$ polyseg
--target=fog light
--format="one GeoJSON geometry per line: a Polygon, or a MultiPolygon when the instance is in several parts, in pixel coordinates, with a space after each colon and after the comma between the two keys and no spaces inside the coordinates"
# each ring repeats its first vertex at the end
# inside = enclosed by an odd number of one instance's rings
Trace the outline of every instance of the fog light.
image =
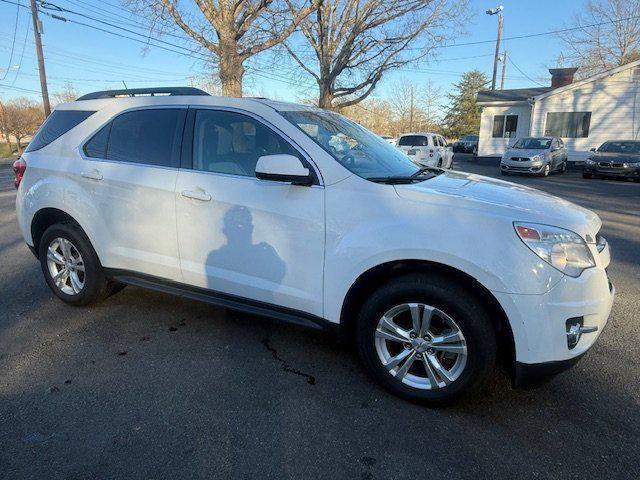
{"type": "Polygon", "coordinates": [[[582,335],[582,334],[596,332],[599,328],[595,326],[589,327],[583,327],[583,317],[575,317],[569,318],[566,322],[566,326],[567,344],[569,350],[573,349],[578,343],[582,335]]]}

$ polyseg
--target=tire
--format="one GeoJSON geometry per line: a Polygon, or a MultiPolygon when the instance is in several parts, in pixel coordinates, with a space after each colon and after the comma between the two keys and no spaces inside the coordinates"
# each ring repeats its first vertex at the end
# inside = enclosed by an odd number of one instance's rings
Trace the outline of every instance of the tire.
{"type": "Polygon", "coordinates": [[[543,169],[542,172],[539,173],[539,176],[543,177],[547,177],[549,175],[550,171],[550,165],[548,164],[546,164],[543,169]]]}
{"type": "Polygon", "coordinates": [[[591,179],[592,177],[592,175],[587,173],[582,172],[584,173],[582,173],[582,178],[587,179],[591,179]]]}
{"type": "MultiPolygon", "coordinates": [[[[496,355],[496,336],[489,318],[483,306],[467,289],[440,275],[410,274],[392,280],[380,288],[369,297],[359,313],[356,334],[357,349],[362,362],[374,380],[394,394],[405,399],[432,406],[442,406],[479,389],[493,371],[496,355]],[[465,349],[464,354],[448,353],[430,348],[428,342],[418,338],[406,343],[398,342],[398,335],[393,341],[382,337],[378,329],[386,330],[379,325],[383,318],[392,318],[395,324],[411,328],[411,308],[406,304],[422,304],[435,308],[429,329],[424,338],[434,340],[457,330],[462,334],[462,342],[447,343],[447,348],[465,349]],[[388,370],[382,363],[403,353],[414,359],[411,363],[409,357],[388,370]],[[437,367],[431,366],[435,381],[430,378],[427,365],[435,355],[438,366],[444,368],[448,376],[437,374],[437,367]],[[402,369],[407,363],[411,364],[405,375],[402,369]]],[[[445,347],[442,343],[438,349],[445,347]]]]}
{"type": "Polygon", "coordinates": [[[567,163],[565,160],[561,165],[559,172],[560,174],[564,174],[566,171],[567,167],[567,163]]]}
{"type": "Polygon", "coordinates": [[[440,158],[437,163],[437,167],[442,168],[442,158],[440,158]]]}
{"type": "Polygon", "coordinates": [[[506,176],[510,175],[509,174],[507,171],[503,170],[501,170],[501,175],[506,176]]]}
{"type": "Polygon", "coordinates": [[[71,223],[62,223],[53,225],[46,230],[40,240],[39,247],[39,257],[43,274],[48,285],[56,296],[68,304],[80,306],[87,305],[100,301],[116,291],[120,286],[109,281],[105,276],[99,260],[87,236],[78,225],[71,223]],[[61,280],[66,278],[65,283],[57,283],[53,276],[56,271],[61,274],[61,280]],[[65,245],[70,253],[71,261],[62,262],[65,258],[64,253],[65,245]],[[66,269],[68,273],[59,272],[66,269]],[[54,251],[49,255],[50,248],[54,251]]]}

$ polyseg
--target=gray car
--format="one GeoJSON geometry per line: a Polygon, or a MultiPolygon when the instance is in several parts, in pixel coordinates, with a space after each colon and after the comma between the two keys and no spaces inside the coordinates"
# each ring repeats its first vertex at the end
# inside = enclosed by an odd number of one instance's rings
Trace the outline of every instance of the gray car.
{"type": "Polygon", "coordinates": [[[566,170],[567,160],[567,150],[562,140],[557,137],[524,137],[519,139],[503,154],[500,165],[501,172],[504,176],[513,173],[519,173],[546,176],[555,171],[562,173],[566,170]]]}

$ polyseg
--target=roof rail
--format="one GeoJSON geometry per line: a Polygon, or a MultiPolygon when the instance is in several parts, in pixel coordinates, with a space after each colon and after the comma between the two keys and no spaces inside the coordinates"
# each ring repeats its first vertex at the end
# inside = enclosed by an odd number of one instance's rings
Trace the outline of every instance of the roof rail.
{"type": "Polygon", "coordinates": [[[209,96],[209,94],[202,90],[192,87],[158,87],[154,88],[142,88],[130,89],[110,90],[94,92],[79,97],[76,101],[122,97],[149,96],[161,95],[164,96],[183,96],[187,95],[200,96],[209,96]]]}

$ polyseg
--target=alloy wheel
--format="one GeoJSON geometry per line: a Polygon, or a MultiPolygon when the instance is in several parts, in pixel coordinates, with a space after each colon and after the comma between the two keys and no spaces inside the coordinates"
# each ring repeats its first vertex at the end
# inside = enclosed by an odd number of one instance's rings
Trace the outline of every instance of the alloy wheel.
{"type": "Polygon", "coordinates": [[[375,333],[375,347],[379,360],[388,373],[410,387],[426,390],[433,390],[445,387],[458,379],[464,371],[468,356],[466,340],[460,328],[452,318],[440,309],[423,303],[403,303],[390,309],[380,318],[375,333]]]}
{"type": "Polygon", "coordinates": [[[47,249],[47,264],[50,275],[56,287],[62,292],[68,295],[78,295],[82,290],[85,283],[85,267],[84,262],[80,253],[76,246],[66,238],[58,237],[51,241],[47,249]]]}

